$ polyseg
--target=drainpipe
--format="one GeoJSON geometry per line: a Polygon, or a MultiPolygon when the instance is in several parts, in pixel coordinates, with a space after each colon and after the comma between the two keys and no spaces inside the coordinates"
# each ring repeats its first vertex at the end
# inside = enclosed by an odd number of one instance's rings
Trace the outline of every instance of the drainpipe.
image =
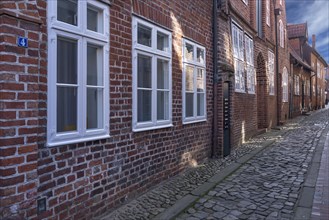
{"type": "Polygon", "coordinates": [[[277,126],[280,126],[280,109],[279,88],[279,77],[278,53],[278,36],[277,20],[277,16],[281,14],[281,10],[280,8],[276,8],[274,9],[275,19],[275,27],[276,45],[275,49],[276,63],[276,80],[277,88],[276,92],[277,100],[277,126]]]}
{"type": "Polygon", "coordinates": [[[218,60],[218,52],[217,47],[218,39],[218,35],[217,30],[218,32],[217,23],[217,9],[218,3],[221,4],[217,0],[213,0],[213,22],[212,20],[213,26],[213,77],[213,127],[212,140],[211,157],[215,157],[215,150],[218,145],[218,90],[217,86],[218,84],[218,64],[217,66],[218,60]]]}

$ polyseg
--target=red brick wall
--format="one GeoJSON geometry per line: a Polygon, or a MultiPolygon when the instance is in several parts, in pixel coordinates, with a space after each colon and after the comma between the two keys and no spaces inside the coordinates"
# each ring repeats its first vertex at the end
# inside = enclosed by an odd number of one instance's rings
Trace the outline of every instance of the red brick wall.
{"type": "Polygon", "coordinates": [[[23,1],[4,1],[1,8],[12,8],[8,15],[0,14],[1,42],[1,59],[6,61],[1,64],[2,77],[1,82],[1,136],[5,136],[0,142],[1,171],[0,175],[1,213],[2,217],[16,216],[20,218],[71,219],[88,219],[123,202],[157,183],[179,173],[194,161],[200,162],[210,156],[212,128],[212,82],[213,78],[212,67],[212,1],[159,1],[118,1],[114,1],[110,7],[110,130],[111,139],[74,144],[49,148],[45,147],[47,117],[46,105],[47,97],[47,40],[46,1],[23,1]],[[132,132],[132,73],[131,54],[132,42],[131,30],[132,12],[173,31],[172,77],[173,81],[173,127],[169,128],[135,133],[132,132]],[[186,37],[197,42],[206,48],[207,96],[207,122],[182,125],[182,59],[181,55],[182,37],[186,37]],[[16,48],[16,34],[29,37],[29,48],[16,48]],[[36,210],[36,199],[46,198],[47,211],[37,215],[36,210]],[[27,8],[18,11],[22,6],[27,8]]]}
{"type": "Polygon", "coordinates": [[[45,132],[46,100],[46,83],[47,81],[45,69],[45,44],[43,44],[43,39],[41,22],[41,17],[45,15],[45,10],[42,9],[45,5],[43,1],[5,1],[0,1],[0,55],[1,59],[0,70],[0,92],[1,96],[0,129],[1,136],[0,145],[0,218],[5,218],[17,214],[23,217],[30,218],[36,214],[36,204],[38,180],[37,167],[38,169],[38,140],[39,134],[45,132]],[[28,48],[17,47],[17,36],[28,37],[28,48]]]}

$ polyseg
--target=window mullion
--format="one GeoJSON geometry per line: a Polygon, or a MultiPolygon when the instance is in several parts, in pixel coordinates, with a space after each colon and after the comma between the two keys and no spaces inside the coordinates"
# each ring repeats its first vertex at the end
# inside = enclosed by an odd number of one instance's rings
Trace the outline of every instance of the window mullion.
{"type": "MultiPolygon", "coordinates": [[[[157,70],[156,66],[157,62],[157,57],[154,55],[152,55],[152,72],[151,76],[152,92],[151,100],[152,104],[151,115],[152,122],[154,126],[157,124],[157,70]]],[[[153,39],[152,40],[153,42],[153,39]]]]}
{"type": "Polygon", "coordinates": [[[79,47],[78,51],[80,52],[78,56],[79,56],[78,63],[78,73],[78,78],[79,86],[78,84],[79,89],[79,93],[80,97],[78,99],[78,107],[79,105],[78,114],[78,121],[79,133],[82,137],[86,134],[86,130],[87,100],[87,49],[87,42],[86,38],[81,38],[80,42],[79,43],[79,47]]]}
{"type": "Polygon", "coordinates": [[[193,88],[193,118],[197,119],[197,68],[198,67],[194,66],[193,77],[194,75],[193,80],[193,85],[194,83],[193,88]]]}

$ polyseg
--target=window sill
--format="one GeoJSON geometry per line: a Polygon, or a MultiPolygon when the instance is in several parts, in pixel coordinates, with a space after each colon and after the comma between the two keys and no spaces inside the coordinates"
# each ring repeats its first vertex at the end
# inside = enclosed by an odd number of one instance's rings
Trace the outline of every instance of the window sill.
{"type": "Polygon", "coordinates": [[[145,131],[156,130],[166,128],[173,127],[173,124],[171,123],[169,124],[157,126],[147,127],[133,128],[133,130],[131,131],[136,132],[141,132],[145,131]]]}
{"type": "Polygon", "coordinates": [[[206,122],[208,120],[205,118],[201,119],[191,120],[187,120],[183,121],[183,125],[186,125],[196,123],[206,122]]]}
{"type": "Polygon", "coordinates": [[[99,140],[103,139],[110,138],[110,135],[103,135],[101,136],[97,136],[82,138],[70,140],[60,141],[53,142],[49,142],[47,143],[47,147],[53,147],[65,145],[70,144],[74,144],[84,142],[99,140]]]}
{"type": "Polygon", "coordinates": [[[235,90],[236,93],[241,93],[245,94],[247,92],[243,90],[235,90]]]}

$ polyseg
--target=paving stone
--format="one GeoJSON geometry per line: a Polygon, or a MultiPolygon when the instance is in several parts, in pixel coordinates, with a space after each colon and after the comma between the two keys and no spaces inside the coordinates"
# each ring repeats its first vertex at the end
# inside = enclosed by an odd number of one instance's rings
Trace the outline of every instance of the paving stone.
{"type": "Polygon", "coordinates": [[[223,169],[231,164],[237,169],[227,177],[218,182],[211,182],[217,185],[209,191],[206,195],[202,197],[191,207],[179,215],[176,219],[226,219],[230,220],[239,219],[293,219],[293,208],[300,197],[301,189],[306,180],[306,175],[323,130],[329,125],[328,120],[329,110],[318,112],[302,119],[296,119],[294,123],[284,125],[280,131],[273,131],[254,138],[245,144],[233,151],[231,155],[225,158],[210,161],[199,167],[173,178],[133,201],[106,215],[103,219],[149,219],[154,217],[157,213],[161,213],[194,190],[201,186],[214,176],[220,174],[223,169]],[[269,139],[277,141],[265,149],[245,163],[235,162],[253,150],[260,149],[260,144],[269,139]]]}

